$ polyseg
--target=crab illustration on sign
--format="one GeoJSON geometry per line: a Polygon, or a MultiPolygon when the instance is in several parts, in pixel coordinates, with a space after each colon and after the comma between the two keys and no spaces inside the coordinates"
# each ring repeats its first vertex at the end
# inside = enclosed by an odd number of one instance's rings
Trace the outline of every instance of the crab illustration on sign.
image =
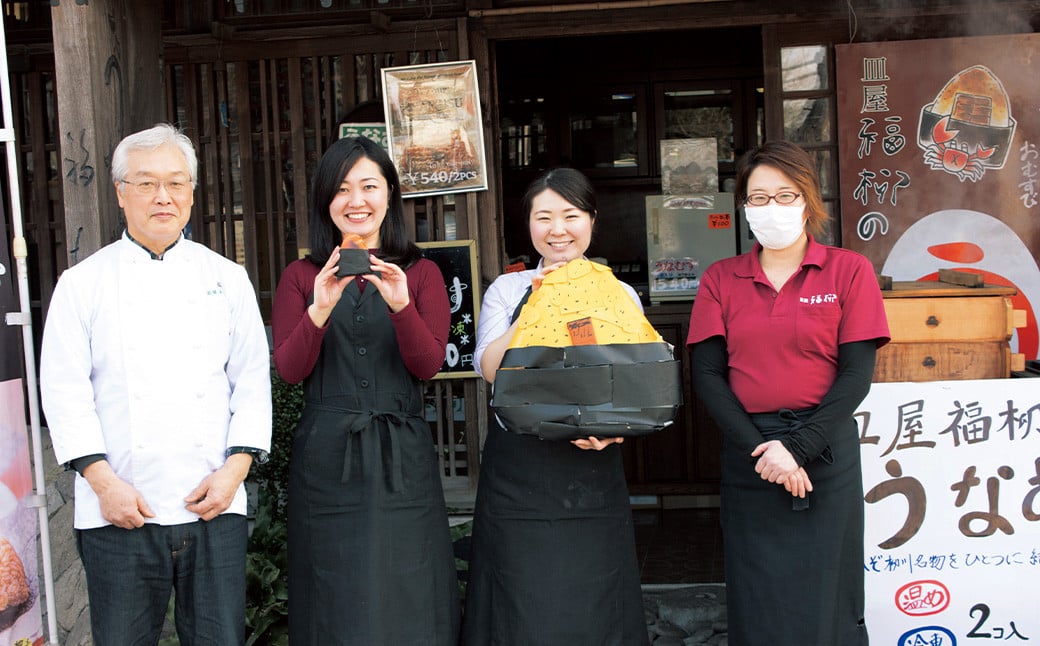
{"type": "Polygon", "coordinates": [[[962,70],[947,82],[931,104],[924,106],[921,111],[918,134],[918,145],[923,151],[923,159],[930,168],[947,172],[957,177],[962,182],[967,179],[976,182],[980,181],[988,168],[998,169],[1003,167],[1009,153],[1016,126],[1007,93],[1000,79],[985,66],[977,65],[962,70]]]}

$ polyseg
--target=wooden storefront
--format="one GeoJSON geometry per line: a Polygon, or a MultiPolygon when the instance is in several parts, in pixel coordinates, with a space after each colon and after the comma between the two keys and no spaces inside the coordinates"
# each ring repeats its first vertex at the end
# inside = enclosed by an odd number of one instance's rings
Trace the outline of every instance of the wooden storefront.
{"type": "MultiPolygon", "coordinates": [[[[765,139],[789,138],[811,150],[819,161],[828,205],[839,218],[834,45],[849,42],[1031,32],[1040,28],[1040,12],[1034,2],[1005,0],[982,7],[967,0],[934,1],[911,9],[896,1],[736,0],[659,0],[546,4],[529,0],[239,0],[220,2],[102,0],[4,3],[22,173],[22,212],[29,244],[35,329],[39,332],[55,280],[80,247],[79,227],[105,229],[75,196],[89,178],[99,194],[108,187],[107,149],[83,144],[97,122],[84,123],[56,87],[56,60],[69,61],[78,16],[99,11],[97,31],[125,20],[155,34],[114,29],[93,40],[114,51],[94,52],[95,92],[105,93],[114,68],[129,76],[155,66],[163,99],[129,114],[131,103],[113,105],[127,121],[106,121],[116,142],[127,124],[148,125],[163,118],[180,124],[199,147],[200,178],[191,236],[246,266],[266,317],[281,270],[306,248],[306,209],[311,171],[347,114],[359,106],[380,105],[380,69],[399,65],[473,59],[477,62],[490,178],[490,190],[408,200],[410,230],[417,240],[475,239],[484,288],[510,260],[530,256],[525,223],[516,210],[524,186],[541,169],[562,163],[582,167],[596,182],[602,216],[591,253],[608,259],[622,278],[636,285],[647,280],[643,197],[660,192],[659,140],[666,137],[717,136],[720,181],[732,176],[734,159],[744,150],[765,139]],[[133,60],[135,52],[151,50],[137,41],[153,36],[161,44],[159,60],[133,60]]],[[[719,436],[691,388],[685,341],[690,303],[648,306],[647,315],[684,360],[684,402],[675,429],[625,445],[628,478],[633,494],[702,497],[717,494],[719,436]]],[[[445,475],[465,496],[472,491],[479,442],[486,427],[486,390],[476,378],[431,381],[428,392],[445,460],[445,475]]]]}

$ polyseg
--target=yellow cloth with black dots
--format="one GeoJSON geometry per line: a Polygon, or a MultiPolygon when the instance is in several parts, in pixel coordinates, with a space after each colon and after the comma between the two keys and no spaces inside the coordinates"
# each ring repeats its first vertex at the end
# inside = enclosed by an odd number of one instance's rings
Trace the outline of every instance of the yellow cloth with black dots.
{"type": "Polygon", "coordinates": [[[561,347],[573,345],[651,343],[664,341],[659,333],[651,326],[629,294],[608,267],[585,259],[575,259],[547,275],[539,289],[533,291],[517,320],[517,329],[508,348],[536,346],[561,347]]]}

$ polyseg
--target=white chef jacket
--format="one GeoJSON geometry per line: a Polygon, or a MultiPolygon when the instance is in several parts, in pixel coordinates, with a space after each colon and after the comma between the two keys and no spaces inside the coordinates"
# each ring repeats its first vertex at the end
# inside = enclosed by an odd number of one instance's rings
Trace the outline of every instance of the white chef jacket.
{"type": "MultiPolygon", "coordinates": [[[[91,454],[104,454],[116,473],[135,487],[156,515],[145,522],[170,525],[197,521],[200,516],[185,509],[185,497],[206,477],[224,464],[226,448],[243,445],[269,451],[272,421],[268,341],[253,289],[244,268],[205,247],[182,238],[158,260],[126,236],[63,272],[52,296],[43,337],[40,378],[43,407],[58,464],[91,454]]],[[[93,490],[82,476],[77,475],[75,486],[75,528],[86,529],[107,525],[93,490]]],[[[246,493],[242,485],[226,513],[246,514],[246,493]]]]}

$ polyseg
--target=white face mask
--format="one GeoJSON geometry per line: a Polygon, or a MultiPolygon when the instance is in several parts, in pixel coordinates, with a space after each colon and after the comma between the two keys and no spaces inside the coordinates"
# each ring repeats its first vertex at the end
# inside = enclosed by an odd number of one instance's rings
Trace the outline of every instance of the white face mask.
{"type": "Polygon", "coordinates": [[[749,227],[758,241],[763,247],[775,250],[784,249],[792,245],[804,232],[805,223],[803,219],[804,205],[779,205],[771,203],[764,206],[757,207],[749,206],[744,207],[749,227]]]}

